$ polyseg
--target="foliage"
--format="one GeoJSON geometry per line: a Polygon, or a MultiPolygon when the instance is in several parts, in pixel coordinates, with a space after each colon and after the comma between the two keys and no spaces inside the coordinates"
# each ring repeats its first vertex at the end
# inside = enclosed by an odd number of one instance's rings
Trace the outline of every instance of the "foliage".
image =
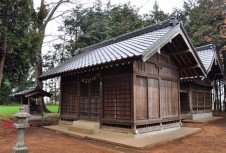
{"type": "Polygon", "coordinates": [[[0,48],[1,55],[0,60],[1,58],[1,66],[0,70],[1,82],[2,80],[2,73],[3,73],[2,69],[4,66],[4,74],[10,81],[10,82],[14,83],[18,81],[26,75],[27,75],[29,68],[29,59],[26,59],[25,56],[26,52],[31,49],[28,44],[29,44],[30,35],[31,27],[32,12],[33,4],[31,0],[24,1],[4,0],[0,2],[0,40],[1,50],[0,48]]]}
{"type": "Polygon", "coordinates": [[[169,19],[169,15],[165,13],[159,8],[159,5],[156,0],[153,7],[153,10],[149,13],[151,14],[145,14],[144,16],[146,21],[144,22],[148,25],[151,25],[159,22],[162,21],[169,19]]]}
{"type": "Polygon", "coordinates": [[[219,46],[221,46],[221,45],[224,41],[220,36],[220,28],[223,24],[224,16],[222,15],[222,11],[225,10],[224,0],[195,0],[197,1],[193,1],[185,2],[184,4],[185,14],[189,20],[187,21],[186,28],[187,31],[192,40],[193,44],[196,46],[204,45],[208,43],[213,43],[219,46]]]}
{"type": "MultiPolygon", "coordinates": [[[[60,44],[55,44],[55,48],[56,54],[47,54],[46,58],[52,61],[56,61],[57,65],[69,57],[73,56],[76,49],[84,47],[95,44],[108,39],[124,34],[140,28],[144,26],[142,18],[138,13],[139,10],[136,8],[131,6],[130,3],[122,5],[111,5],[110,1],[107,5],[105,5],[104,7],[101,1],[97,1],[93,6],[88,8],[84,8],[80,5],[73,9],[72,13],[66,17],[64,21],[64,25],[59,27],[59,30],[64,32],[64,36],[59,38],[64,42],[60,44]],[[60,56],[54,56],[58,54],[60,56]]],[[[52,64],[47,64],[50,66],[52,64]]]]}
{"type": "Polygon", "coordinates": [[[9,95],[13,92],[11,90],[12,86],[8,79],[4,79],[3,82],[2,87],[0,89],[0,105],[2,105],[9,102],[10,100],[10,96],[9,95]]]}
{"type": "Polygon", "coordinates": [[[0,135],[4,135],[10,133],[17,131],[16,130],[13,126],[13,125],[16,121],[15,117],[14,117],[11,115],[0,115],[0,135]]]}

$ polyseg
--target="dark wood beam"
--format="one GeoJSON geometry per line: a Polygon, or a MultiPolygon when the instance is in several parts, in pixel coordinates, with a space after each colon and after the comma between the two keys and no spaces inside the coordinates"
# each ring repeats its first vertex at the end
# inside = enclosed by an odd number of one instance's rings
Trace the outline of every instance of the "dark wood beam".
{"type": "Polygon", "coordinates": [[[183,48],[181,45],[181,44],[177,38],[174,38],[174,41],[177,46],[179,46],[179,48],[183,48]]]}
{"type": "Polygon", "coordinates": [[[178,54],[178,55],[183,62],[184,64],[182,65],[187,65],[187,63],[181,54],[178,54]]]}
{"type": "Polygon", "coordinates": [[[187,65],[181,66],[178,67],[179,71],[186,69],[190,69],[199,67],[198,64],[191,64],[187,65]]]}
{"type": "MultiPolygon", "coordinates": [[[[187,77],[189,76],[187,72],[184,70],[178,72],[181,74],[184,73],[186,78],[187,77]]],[[[184,75],[183,74],[183,76],[184,76],[184,75]]]]}
{"type": "Polygon", "coordinates": [[[176,60],[179,65],[182,65],[180,61],[177,57],[178,56],[174,56],[175,61],[176,60]]]}
{"type": "Polygon", "coordinates": [[[174,42],[169,43],[172,44],[173,48],[178,52],[179,51],[178,47],[174,44],[174,42]]]}
{"type": "Polygon", "coordinates": [[[191,52],[188,50],[177,50],[179,51],[175,51],[172,53],[167,54],[172,56],[176,55],[183,54],[191,52]]]}
{"type": "Polygon", "coordinates": [[[192,63],[190,59],[187,55],[188,54],[184,54],[186,60],[189,61],[189,64],[193,64],[192,63]]]}

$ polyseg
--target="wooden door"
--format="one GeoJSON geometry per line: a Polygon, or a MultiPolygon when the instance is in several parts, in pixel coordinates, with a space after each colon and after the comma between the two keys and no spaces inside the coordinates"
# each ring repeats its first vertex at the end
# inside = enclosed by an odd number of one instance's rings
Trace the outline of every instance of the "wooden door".
{"type": "Polygon", "coordinates": [[[100,81],[98,80],[96,80],[88,83],[80,82],[80,119],[84,119],[91,120],[99,119],[99,112],[100,112],[99,108],[100,96],[99,98],[100,92],[100,81]]]}

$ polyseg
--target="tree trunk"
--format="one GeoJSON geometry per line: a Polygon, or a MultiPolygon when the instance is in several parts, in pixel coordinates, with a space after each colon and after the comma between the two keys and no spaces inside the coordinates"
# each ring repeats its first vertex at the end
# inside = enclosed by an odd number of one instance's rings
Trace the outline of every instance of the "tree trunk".
{"type": "MultiPolygon", "coordinates": [[[[36,85],[37,85],[42,89],[43,89],[43,85],[42,80],[41,82],[38,78],[42,75],[42,64],[43,66],[42,59],[42,54],[41,49],[42,45],[41,44],[39,49],[38,47],[37,54],[36,52],[37,58],[35,64],[35,74],[36,82],[35,80],[36,85]]],[[[52,112],[48,110],[44,102],[44,100],[45,99],[41,98],[41,102],[44,110],[44,112],[48,113],[52,112]]],[[[44,37],[43,37],[40,43],[43,44],[44,37]]]]}
{"type": "Polygon", "coordinates": [[[7,45],[7,29],[5,26],[4,32],[4,36],[2,45],[4,46],[1,47],[1,51],[2,55],[1,54],[0,56],[3,56],[1,57],[0,66],[0,89],[1,87],[1,86],[3,78],[3,73],[5,62],[6,55],[7,45]]]}
{"type": "Polygon", "coordinates": [[[1,87],[3,76],[3,72],[5,61],[5,55],[6,57],[5,52],[3,49],[2,54],[2,55],[0,63],[0,89],[1,87]]]}

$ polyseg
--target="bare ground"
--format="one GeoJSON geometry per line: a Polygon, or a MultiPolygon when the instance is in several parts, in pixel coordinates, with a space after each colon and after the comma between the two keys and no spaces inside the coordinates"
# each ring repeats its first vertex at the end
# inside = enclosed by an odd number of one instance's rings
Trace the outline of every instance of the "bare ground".
{"type": "MultiPolygon", "coordinates": [[[[89,140],[86,140],[64,135],[60,133],[42,128],[31,128],[26,131],[26,140],[25,142],[31,153],[77,153],[75,152],[84,153],[100,153],[123,152],[139,152],[164,153],[226,153],[226,115],[224,114],[224,118],[215,121],[210,123],[185,123],[184,126],[189,127],[195,127],[203,129],[195,134],[182,138],[170,141],[170,142],[160,144],[146,149],[138,150],[134,150],[97,142],[89,140]]],[[[11,133],[6,135],[0,135],[0,153],[9,153],[12,151],[12,147],[16,144],[16,133],[11,133]]]]}

